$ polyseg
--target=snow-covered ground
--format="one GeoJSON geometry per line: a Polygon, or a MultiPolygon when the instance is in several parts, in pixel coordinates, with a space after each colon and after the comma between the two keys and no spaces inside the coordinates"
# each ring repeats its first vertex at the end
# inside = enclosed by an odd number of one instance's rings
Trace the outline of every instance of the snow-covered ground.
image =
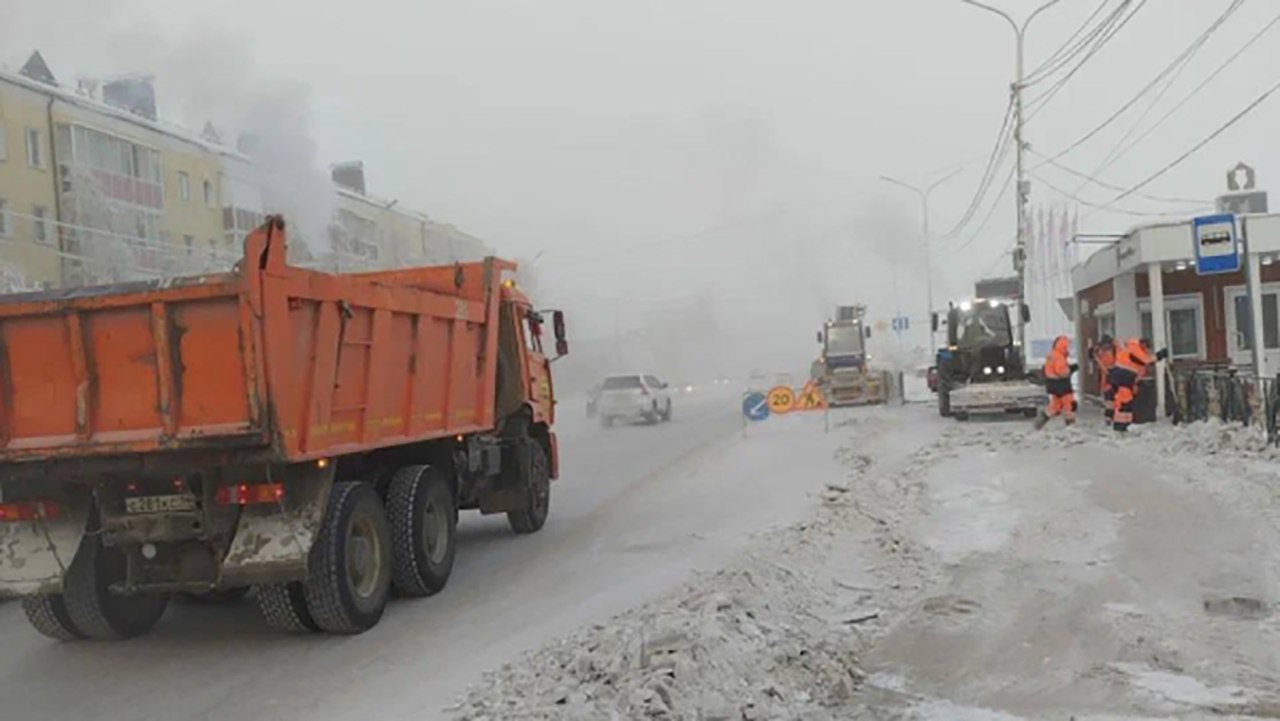
{"type": "Polygon", "coordinates": [[[379,628],[356,638],[284,637],[266,631],[250,603],[224,608],[176,604],[153,636],[119,644],[52,644],[27,628],[15,603],[0,606],[0,691],[4,719],[432,719],[931,719],[1280,717],[1280,627],[1273,612],[1279,595],[1280,515],[1276,508],[1278,453],[1255,434],[1208,423],[1181,429],[1141,427],[1117,439],[1095,419],[1034,434],[1026,420],[946,422],[927,404],[832,411],[827,433],[822,413],[795,414],[742,428],[736,392],[683,397],[671,424],[603,429],[566,402],[561,426],[565,476],[554,488],[553,519],[539,535],[515,538],[500,519],[464,516],[456,573],[445,593],[430,599],[394,602],[379,628]]]}
{"type": "Polygon", "coordinates": [[[694,719],[840,719],[854,717],[928,719],[1275,717],[1280,713],[1280,628],[1274,616],[1280,548],[1276,454],[1255,434],[1208,423],[1184,428],[1141,428],[1119,439],[1094,419],[1034,434],[1026,422],[944,423],[926,407],[851,410],[831,430],[836,469],[810,457],[790,474],[818,476],[825,487],[822,506],[812,518],[762,535],[726,569],[701,575],[679,590],[556,641],[489,674],[454,711],[464,719],[655,718],[694,719]]]}

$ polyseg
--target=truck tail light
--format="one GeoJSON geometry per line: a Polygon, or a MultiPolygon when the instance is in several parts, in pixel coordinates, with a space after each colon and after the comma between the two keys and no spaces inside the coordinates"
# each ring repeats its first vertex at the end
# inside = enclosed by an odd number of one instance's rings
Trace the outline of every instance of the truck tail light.
{"type": "Polygon", "coordinates": [[[60,518],[62,514],[61,506],[57,502],[48,500],[36,500],[5,503],[0,504],[0,522],[16,522],[31,521],[39,519],[56,520],[60,518]]]}
{"type": "Polygon", "coordinates": [[[269,483],[267,484],[240,484],[229,486],[223,486],[217,489],[215,495],[215,502],[220,505],[249,505],[271,503],[276,503],[282,499],[284,494],[284,485],[277,483],[269,483]]]}

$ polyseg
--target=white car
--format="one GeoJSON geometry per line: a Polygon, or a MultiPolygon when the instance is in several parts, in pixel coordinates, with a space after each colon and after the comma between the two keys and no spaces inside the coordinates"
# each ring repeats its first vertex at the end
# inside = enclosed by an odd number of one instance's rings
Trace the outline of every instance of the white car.
{"type": "Polygon", "coordinates": [[[668,385],[651,374],[626,374],[610,376],[603,381],[596,410],[603,425],[609,427],[616,421],[641,421],[652,423],[672,420],[672,400],[668,385]]]}

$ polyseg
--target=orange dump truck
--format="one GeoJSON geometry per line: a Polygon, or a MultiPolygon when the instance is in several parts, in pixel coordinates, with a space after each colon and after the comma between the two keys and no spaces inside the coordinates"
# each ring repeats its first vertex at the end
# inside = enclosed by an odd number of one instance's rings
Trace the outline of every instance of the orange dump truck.
{"type": "Polygon", "coordinates": [[[427,596],[443,589],[453,566],[455,529],[460,508],[506,514],[516,533],[537,532],[545,522],[558,465],[549,352],[567,353],[562,313],[553,311],[554,349],[543,352],[545,318],[513,284],[514,264],[502,260],[336,276],[286,265],[284,222],[274,217],[245,240],[245,258],[231,274],[0,297],[0,594],[19,595],[35,629],[57,639],[130,637],[152,629],[174,592],[212,598],[241,595],[251,586],[268,624],[289,631],[361,632],[378,623],[393,585],[402,595],[427,596]]]}

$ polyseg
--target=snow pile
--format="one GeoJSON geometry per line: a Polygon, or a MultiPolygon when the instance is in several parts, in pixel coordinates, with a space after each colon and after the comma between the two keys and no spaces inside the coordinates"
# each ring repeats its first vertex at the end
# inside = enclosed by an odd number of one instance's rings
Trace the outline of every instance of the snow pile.
{"type": "Polygon", "coordinates": [[[1162,427],[1159,432],[1141,434],[1142,440],[1153,446],[1155,450],[1163,454],[1225,455],[1249,457],[1277,457],[1276,449],[1268,443],[1265,428],[1258,425],[1247,426],[1237,423],[1225,423],[1215,418],[1172,428],[1162,427]]]}
{"type": "Polygon", "coordinates": [[[688,719],[693,720],[844,719],[864,676],[855,657],[861,644],[858,626],[878,618],[826,576],[804,570],[822,568],[821,560],[832,550],[827,543],[840,516],[853,511],[856,484],[873,462],[848,444],[836,453],[846,470],[845,479],[832,479],[820,494],[825,510],[816,520],[761,534],[757,548],[729,569],[701,576],[679,592],[545,646],[491,673],[453,711],[467,721],[546,719],[688,719]]]}
{"type": "Polygon", "coordinates": [[[488,676],[483,687],[473,691],[460,710],[462,719],[618,719],[627,718],[709,719],[840,718],[834,708],[849,701],[863,676],[852,653],[856,638],[839,620],[826,620],[834,610],[834,597],[811,578],[756,558],[756,563],[712,575],[674,598],[646,606],[549,646],[488,676]]]}

